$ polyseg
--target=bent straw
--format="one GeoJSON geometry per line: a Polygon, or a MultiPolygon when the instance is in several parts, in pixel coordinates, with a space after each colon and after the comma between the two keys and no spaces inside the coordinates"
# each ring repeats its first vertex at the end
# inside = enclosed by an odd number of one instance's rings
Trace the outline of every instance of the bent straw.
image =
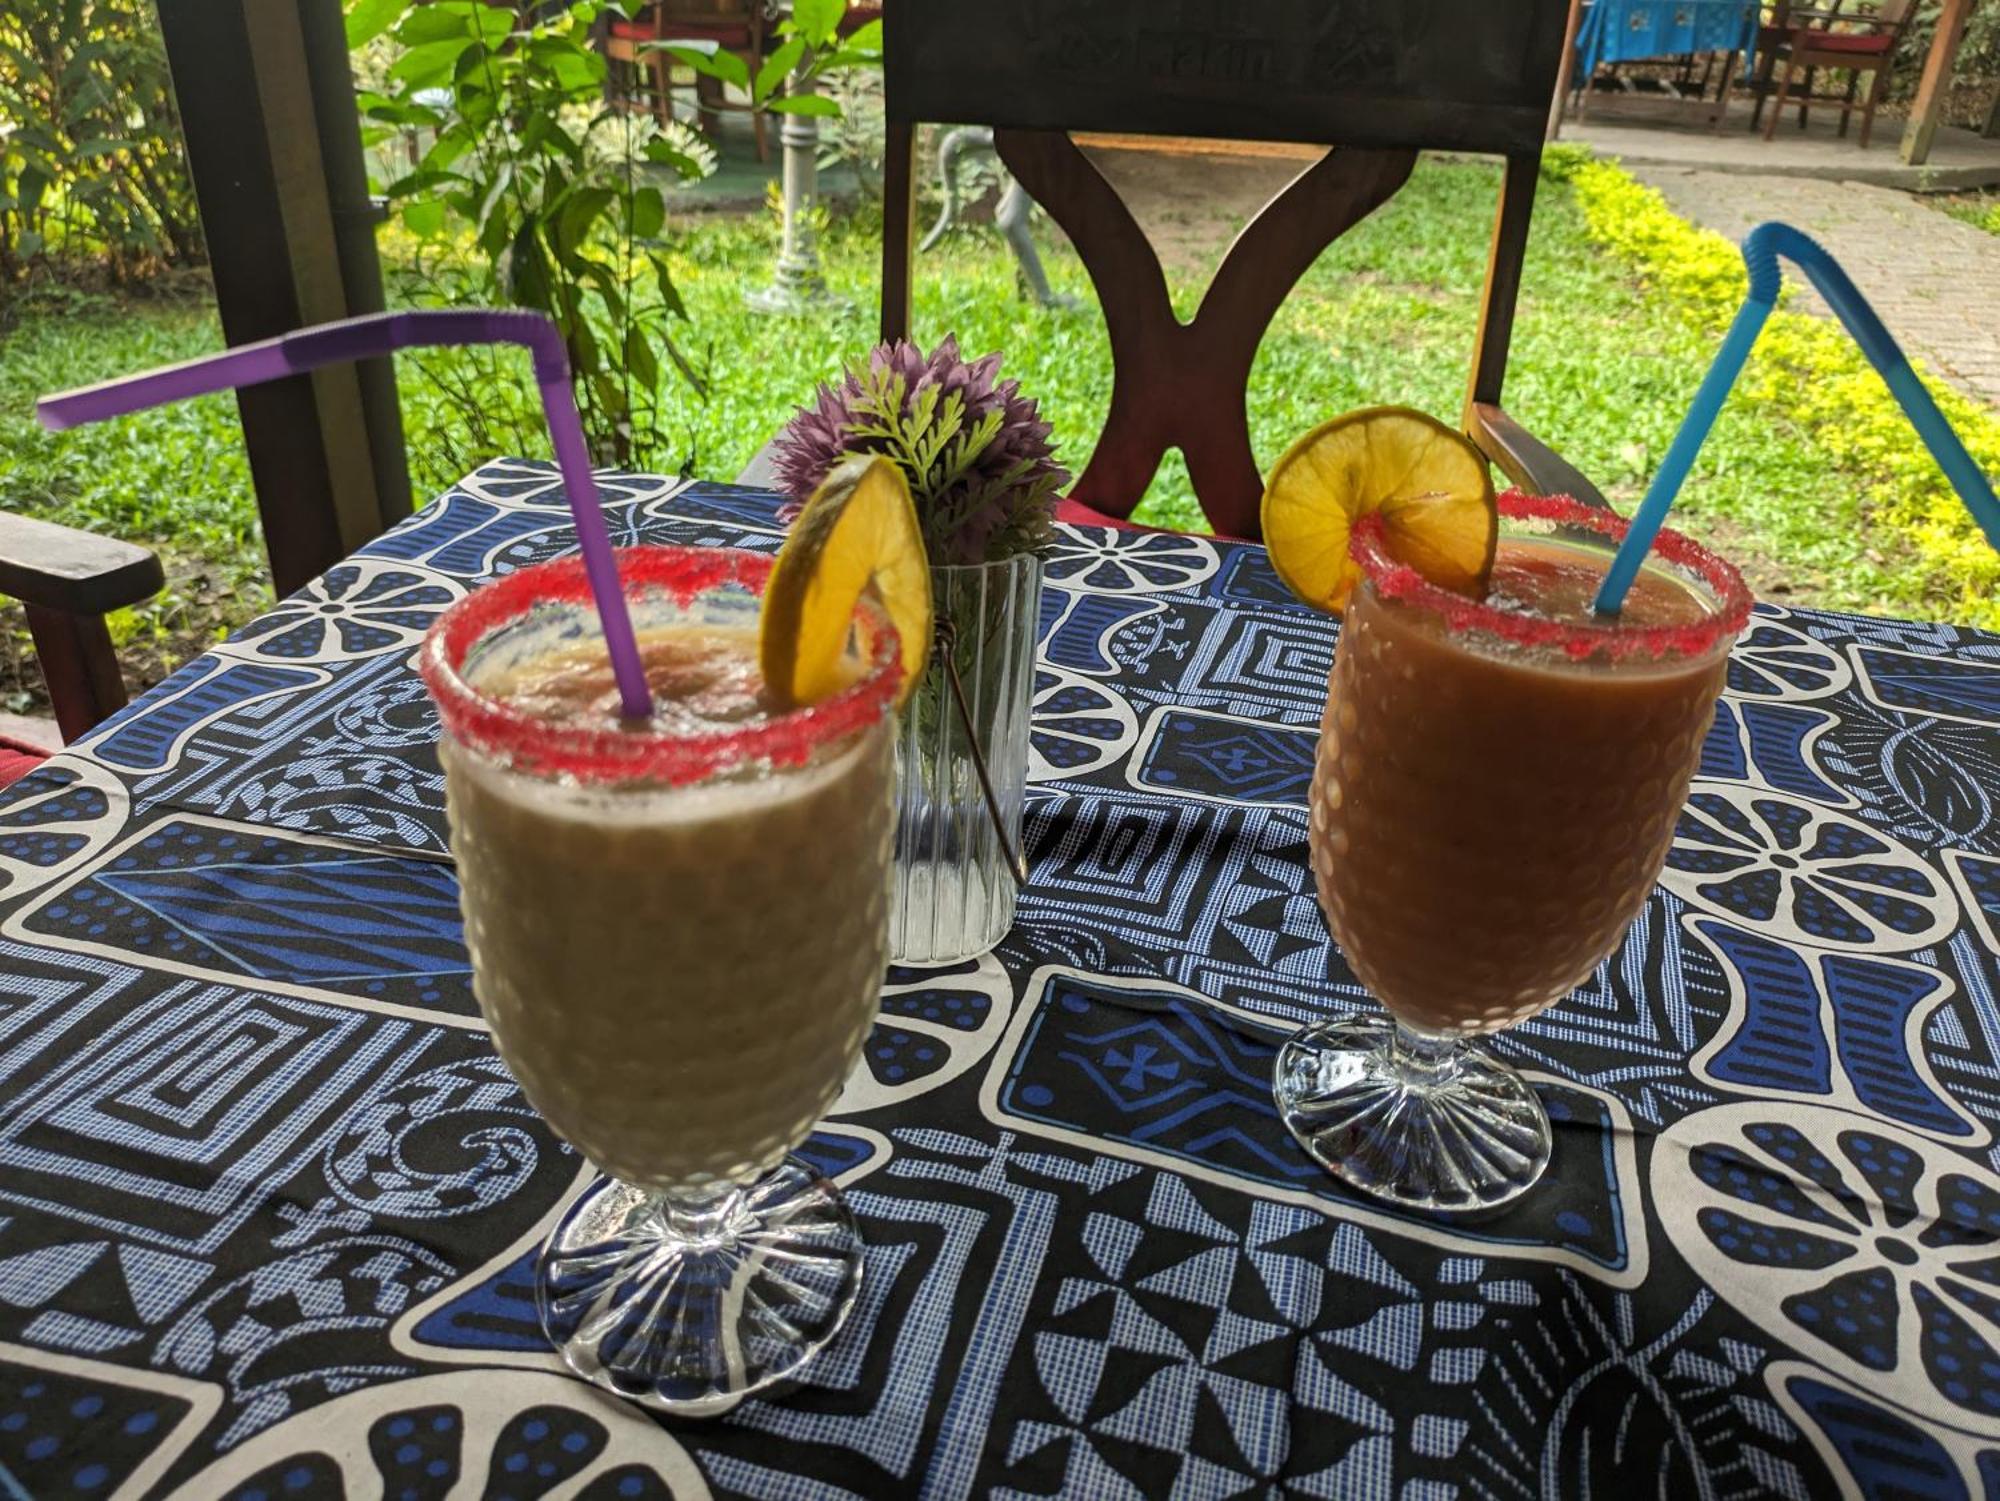
{"type": "Polygon", "coordinates": [[[1883,379],[1991,545],[2000,551],[2000,500],[1878,316],[1833,257],[1813,239],[1787,224],[1767,221],[1750,232],[1741,244],[1751,288],[1654,478],[1609,569],[1594,603],[1599,614],[1617,615],[1628,590],[1777,299],[1780,281],[1777,259],[1782,254],[1801,269],[1831,307],[1883,379]]]}
{"type": "Polygon", "coordinates": [[[329,365],[385,356],[404,348],[496,344],[516,345],[531,351],[545,415],[624,712],[630,719],[650,716],[652,703],[592,474],[580,420],[569,387],[569,361],[556,325],[542,313],[463,309],[372,314],[318,325],[208,356],[39,399],[36,411],[45,427],[60,430],[231,388],[263,383],[329,365]]]}

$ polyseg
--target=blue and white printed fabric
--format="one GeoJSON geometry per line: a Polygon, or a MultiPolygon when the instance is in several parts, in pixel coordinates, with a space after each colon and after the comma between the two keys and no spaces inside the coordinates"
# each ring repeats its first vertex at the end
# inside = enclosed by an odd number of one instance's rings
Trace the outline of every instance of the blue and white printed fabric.
{"type": "Polygon", "coordinates": [[[1746,73],[1757,38],[1758,6],[1748,0],[1591,0],[1576,37],[1577,65],[1574,75],[1580,86],[1588,81],[1599,64],[1678,57],[1701,52],[1739,52],[1746,73]]]}
{"type": "MultiPolygon", "coordinates": [[[[1617,1496],[1979,1496],[2000,1482],[2000,639],[1946,627],[1762,608],[1744,639],[1663,884],[1620,953],[1571,998],[1497,1043],[1534,1078],[1560,1128],[1552,1174],[1514,1208],[1477,1223],[1400,1216],[1343,1192],[1292,1146],[1268,1100],[1274,1043],[1300,1022],[1367,1003],[1326,934],[1308,875],[1303,802],[1336,626],[1292,601],[1257,548],[1186,537],[1063,529],[1048,559],[1021,922],[993,957],[941,971],[894,971],[863,1067],[807,1151],[847,1185],[870,1244],[859,1316],[792,1391],[702,1424],[660,1423],[566,1375],[538,1333],[527,1272],[536,1245],[588,1171],[528,1109],[488,1045],[469,989],[428,707],[410,661],[427,623],[475,584],[572,545],[549,470],[491,464],[0,798],[0,1486],[8,1495],[794,1497],[1617,1496]]],[[[615,538],[776,548],[772,496],[623,474],[604,483],[615,538]]]]}

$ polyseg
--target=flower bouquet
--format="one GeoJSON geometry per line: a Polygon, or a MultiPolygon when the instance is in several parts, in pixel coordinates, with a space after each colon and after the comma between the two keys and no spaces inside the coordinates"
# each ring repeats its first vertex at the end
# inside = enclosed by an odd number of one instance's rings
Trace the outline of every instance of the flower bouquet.
{"type": "Polygon", "coordinates": [[[890,915],[892,956],[902,963],[950,963],[987,951],[1011,925],[1018,872],[1010,867],[1020,846],[1042,571],[1038,552],[1051,535],[1056,497],[1071,476],[1056,462],[1048,425],[1014,380],[1000,380],[1000,355],[966,362],[949,336],[928,355],[906,341],[880,346],[795,416],[774,446],[775,467],[795,513],[839,459],[857,453],[883,455],[900,467],[909,482],[930,560],[938,635],[925,678],[911,699],[898,740],[899,830],[890,915]]]}

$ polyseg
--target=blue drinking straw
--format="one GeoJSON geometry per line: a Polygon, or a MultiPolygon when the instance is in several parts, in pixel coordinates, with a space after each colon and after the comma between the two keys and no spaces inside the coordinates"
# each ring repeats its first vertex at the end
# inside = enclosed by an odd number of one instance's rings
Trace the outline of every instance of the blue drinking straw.
{"type": "Polygon", "coordinates": [[[1595,608],[1600,614],[1617,615],[1628,590],[1777,299],[1780,284],[1779,255],[1794,262],[1820,292],[1884,380],[1990,544],[2000,552],[2000,500],[1880,319],[1835,259],[1809,235],[1781,222],[1766,222],[1748,233],[1740,247],[1749,273],[1750,290],[1660,466],[1596,597],[1595,608]]]}
{"type": "Polygon", "coordinates": [[[569,383],[569,361],[559,330],[546,315],[525,311],[447,308],[371,314],[319,325],[176,364],[41,398],[36,413],[46,428],[60,430],[213,392],[275,380],[328,365],[384,356],[398,349],[509,343],[530,350],[544,411],[625,717],[643,719],[652,713],[651,697],[590,467],[584,435],[569,383]]]}

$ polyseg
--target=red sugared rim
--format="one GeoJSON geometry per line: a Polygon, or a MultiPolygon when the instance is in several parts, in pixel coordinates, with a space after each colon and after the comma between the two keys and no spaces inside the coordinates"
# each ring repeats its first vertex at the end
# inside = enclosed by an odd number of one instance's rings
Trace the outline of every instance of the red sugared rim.
{"type": "MultiPolygon", "coordinates": [[[[1577,660],[1600,656],[1616,660],[1637,656],[1653,659],[1702,656],[1742,631],[1752,610],[1753,597],[1734,566],[1677,531],[1661,529],[1651,552],[1707,585],[1717,603],[1715,612],[1689,625],[1639,627],[1615,623],[1564,623],[1516,613],[1445,590],[1387,554],[1384,522],[1379,513],[1363,517],[1351,531],[1350,553],[1380,597],[1427,610],[1441,617],[1450,631],[1478,631],[1525,647],[1560,651],[1577,660]]],[[[1567,496],[1531,496],[1514,489],[1498,497],[1499,514],[1505,519],[1534,520],[1592,531],[1616,543],[1627,535],[1629,522],[1604,508],[1587,506],[1567,496]]]]}
{"type": "MultiPolygon", "coordinates": [[[[521,569],[457,602],[430,627],[418,656],[419,670],[449,734],[462,746],[523,773],[593,785],[628,784],[687,786],[744,765],[802,766],[817,750],[872,725],[888,711],[901,677],[899,641],[893,624],[871,600],[860,606],[869,664],[859,680],[831,697],[759,724],[698,734],[583,729],[541,721],[478,691],[460,675],[471,649],[492,632],[523,618],[537,605],[593,603],[582,559],[574,556],[521,569]]],[[[618,550],[618,572],[629,597],[659,592],[685,608],[700,594],[735,585],[761,596],[774,560],[735,549],[645,546],[618,550]]]]}

